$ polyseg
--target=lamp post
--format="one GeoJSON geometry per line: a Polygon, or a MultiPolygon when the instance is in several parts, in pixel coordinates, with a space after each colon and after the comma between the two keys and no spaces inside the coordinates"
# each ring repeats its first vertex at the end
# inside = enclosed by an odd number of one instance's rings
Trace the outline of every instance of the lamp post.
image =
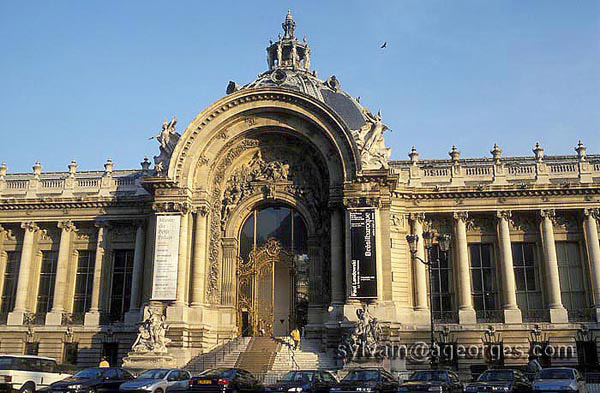
{"type": "Polygon", "coordinates": [[[434,231],[424,231],[422,235],[426,252],[426,261],[415,254],[417,254],[418,235],[407,235],[406,238],[408,242],[412,259],[417,260],[428,267],[429,283],[430,318],[431,329],[430,334],[430,366],[432,370],[437,363],[434,355],[435,339],[434,334],[435,330],[434,319],[434,312],[433,307],[434,303],[433,282],[433,276],[432,271],[433,267],[438,266],[440,261],[439,254],[435,260],[433,260],[431,252],[436,239],[438,243],[439,251],[445,253],[450,249],[450,244],[451,236],[447,234],[435,235],[434,231]]]}

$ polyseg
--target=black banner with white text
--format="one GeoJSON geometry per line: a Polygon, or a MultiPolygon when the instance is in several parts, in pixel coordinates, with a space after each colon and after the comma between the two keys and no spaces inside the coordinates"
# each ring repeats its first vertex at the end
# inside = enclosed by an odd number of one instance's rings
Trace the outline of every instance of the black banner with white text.
{"type": "Polygon", "coordinates": [[[375,209],[365,209],[363,210],[352,210],[349,212],[350,220],[351,244],[351,279],[350,298],[377,298],[376,250],[375,209]]]}

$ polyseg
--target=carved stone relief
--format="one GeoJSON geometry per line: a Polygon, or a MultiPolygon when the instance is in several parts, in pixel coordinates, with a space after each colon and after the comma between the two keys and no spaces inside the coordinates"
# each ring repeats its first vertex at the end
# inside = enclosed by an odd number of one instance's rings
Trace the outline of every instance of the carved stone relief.
{"type": "Polygon", "coordinates": [[[470,220],[467,223],[467,228],[469,231],[483,233],[496,233],[496,222],[495,218],[486,216],[472,216],[470,220]]]}

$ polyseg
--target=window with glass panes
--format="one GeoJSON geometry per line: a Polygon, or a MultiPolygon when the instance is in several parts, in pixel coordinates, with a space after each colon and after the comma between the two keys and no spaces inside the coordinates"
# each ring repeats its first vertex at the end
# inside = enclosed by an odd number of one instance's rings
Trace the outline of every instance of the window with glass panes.
{"type": "Polygon", "coordinates": [[[563,305],[568,310],[582,310],[588,307],[586,291],[585,278],[580,252],[579,242],[559,241],[554,244],[556,244],[556,249],[559,272],[559,276],[561,291],[561,297],[563,305]]]}
{"type": "Polygon", "coordinates": [[[498,309],[498,295],[496,274],[496,270],[493,255],[493,248],[491,244],[474,243],[476,244],[469,244],[472,285],[472,294],[475,311],[482,312],[493,311],[498,309]]]}
{"type": "Polygon", "coordinates": [[[88,312],[90,308],[95,264],[95,251],[80,250],[78,253],[78,260],[75,284],[73,311],[75,313],[83,313],[88,312]]]}
{"type": "Polygon", "coordinates": [[[539,279],[538,263],[536,257],[536,244],[531,242],[512,242],[512,253],[516,286],[517,303],[525,318],[537,312],[541,312],[544,308],[541,287],[539,279]]]}
{"type": "Polygon", "coordinates": [[[445,315],[453,310],[452,305],[452,272],[450,259],[448,251],[445,253],[440,251],[438,245],[434,244],[431,250],[431,260],[435,261],[439,259],[439,263],[435,264],[431,266],[432,271],[431,271],[433,295],[433,304],[432,308],[434,313],[434,318],[445,318],[445,315]]]}
{"type": "Polygon", "coordinates": [[[113,268],[111,292],[110,303],[110,316],[111,320],[116,321],[121,320],[126,312],[129,310],[129,305],[131,293],[131,289],[133,268],[133,250],[115,250],[113,256],[113,268]]]}
{"type": "Polygon", "coordinates": [[[53,304],[53,300],[56,275],[58,251],[42,251],[42,258],[38,291],[36,313],[45,313],[50,312],[53,304]]]}
{"type": "Polygon", "coordinates": [[[7,256],[4,277],[4,281],[0,308],[0,312],[5,313],[13,311],[15,302],[16,295],[17,281],[19,269],[19,263],[18,253],[15,251],[8,251],[7,256]]]}

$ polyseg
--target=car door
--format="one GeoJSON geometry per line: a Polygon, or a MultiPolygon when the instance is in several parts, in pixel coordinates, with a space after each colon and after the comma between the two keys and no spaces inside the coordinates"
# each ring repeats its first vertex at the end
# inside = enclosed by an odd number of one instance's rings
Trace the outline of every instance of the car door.
{"type": "Polygon", "coordinates": [[[176,392],[180,390],[179,388],[180,372],[180,371],[176,369],[177,370],[172,370],[167,374],[166,379],[167,383],[166,392],[176,392]]]}
{"type": "Polygon", "coordinates": [[[180,392],[187,391],[189,387],[189,381],[191,377],[191,375],[188,371],[184,370],[178,370],[180,371],[180,375],[179,380],[177,386],[178,391],[180,392]]]}
{"type": "Polygon", "coordinates": [[[97,392],[102,392],[113,391],[118,390],[120,383],[118,372],[115,368],[109,368],[104,371],[98,384],[96,388],[97,392]]]}

